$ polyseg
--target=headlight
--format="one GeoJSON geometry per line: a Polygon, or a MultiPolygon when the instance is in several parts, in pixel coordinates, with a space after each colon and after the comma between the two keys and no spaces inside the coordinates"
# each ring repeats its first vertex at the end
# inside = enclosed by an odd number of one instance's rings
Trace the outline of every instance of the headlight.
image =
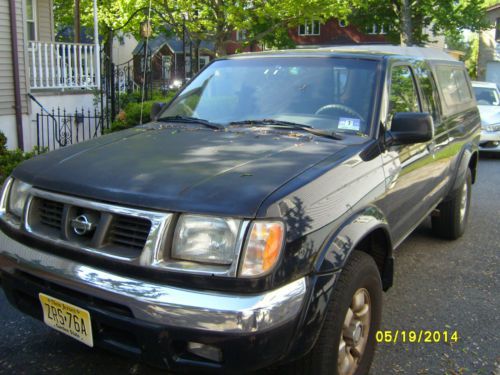
{"type": "Polygon", "coordinates": [[[235,259],[237,239],[239,230],[241,224],[241,220],[226,218],[219,218],[197,215],[186,215],[181,216],[177,224],[174,236],[172,251],[172,258],[198,262],[225,265],[230,265],[235,259]]]}
{"type": "Polygon", "coordinates": [[[490,125],[483,126],[486,131],[493,132],[500,131],[500,124],[492,124],[490,125]]]}
{"type": "Polygon", "coordinates": [[[16,179],[14,179],[11,186],[10,191],[8,198],[7,211],[12,214],[18,217],[18,218],[22,218],[25,204],[28,197],[29,191],[31,189],[31,185],[28,184],[16,179]]]}
{"type": "Polygon", "coordinates": [[[265,274],[272,270],[279,258],[283,246],[284,236],[284,224],[278,221],[276,222],[254,221],[251,226],[249,233],[243,252],[243,260],[240,269],[240,276],[245,277],[253,277],[265,274]]]}

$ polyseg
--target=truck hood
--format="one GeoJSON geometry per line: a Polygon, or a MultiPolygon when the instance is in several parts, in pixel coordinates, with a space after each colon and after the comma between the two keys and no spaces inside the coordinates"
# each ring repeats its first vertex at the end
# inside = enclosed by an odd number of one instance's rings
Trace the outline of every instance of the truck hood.
{"type": "Polygon", "coordinates": [[[301,134],[291,134],[281,131],[269,131],[244,129],[217,131],[190,125],[182,126],[170,126],[162,124],[149,124],[48,153],[21,164],[14,172],[14,176],[39,188],[62,193],[96,200],[160,210],[229,215],[237,217],[254,217],[262,201],[275,190],[325,158],[347,147],[340,142],[301,134]]]}

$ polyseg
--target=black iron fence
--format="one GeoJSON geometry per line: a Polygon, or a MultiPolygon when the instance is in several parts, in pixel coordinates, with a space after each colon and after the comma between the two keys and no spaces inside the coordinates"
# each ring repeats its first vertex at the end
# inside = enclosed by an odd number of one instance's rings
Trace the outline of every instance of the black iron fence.
{"type": "Polygon", "coordinates": [[[52,150],[101,136],[105,130],[109,128],[109,117],[106,111],[102,111],[95,109],[92,111],[83,109],[72,112],[67,112],[58,108],[57,110],[47,111],[42,111],[36,115],[37,137],[37,145],[39,149],[45,149],[52,150]]]}

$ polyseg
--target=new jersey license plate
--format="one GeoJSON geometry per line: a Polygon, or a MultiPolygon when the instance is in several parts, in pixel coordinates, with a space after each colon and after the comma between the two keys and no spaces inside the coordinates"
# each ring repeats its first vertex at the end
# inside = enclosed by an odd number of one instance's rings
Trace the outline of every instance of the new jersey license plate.
{"type": "Polygon", "coordinates": [[[42,293],[39,293],[39,298],[42,306],[44,319],[45,324],[93,348],[93,342],[91,322],[90,313],[83,309],[68,303],[42,293]]]}

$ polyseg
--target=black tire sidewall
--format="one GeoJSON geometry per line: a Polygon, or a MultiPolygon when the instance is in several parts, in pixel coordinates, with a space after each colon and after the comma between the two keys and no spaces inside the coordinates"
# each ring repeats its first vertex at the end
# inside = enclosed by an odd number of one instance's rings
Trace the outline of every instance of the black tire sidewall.
{"type": "MultiPolygon", "coordinates": [[[[370,295],[371,309],[371,318],[369,336],[361,362],[354,375],[362,375],[367,374],[373,359],[376,342],[376,332],[380,326],[382,307],[382,286],[379,272],[374,261],[368,254],[358,251],[354,251],[340,276],[332,293],[330,303],[327,314],[333,315],[333,319],[326,319],[318,341],[323,343],[321,352],[314,355],[317,366],[316,374],[331,374],[338,375],[337,369],[338,351],[343,324],[347,311],[350,306],[353,294],[360,288],[365,288],[370,295]],[[328,338],[322,337],[326,334],[328,338]]],[[[315,347],[313,351],[319,349],[315,347]]]]}

